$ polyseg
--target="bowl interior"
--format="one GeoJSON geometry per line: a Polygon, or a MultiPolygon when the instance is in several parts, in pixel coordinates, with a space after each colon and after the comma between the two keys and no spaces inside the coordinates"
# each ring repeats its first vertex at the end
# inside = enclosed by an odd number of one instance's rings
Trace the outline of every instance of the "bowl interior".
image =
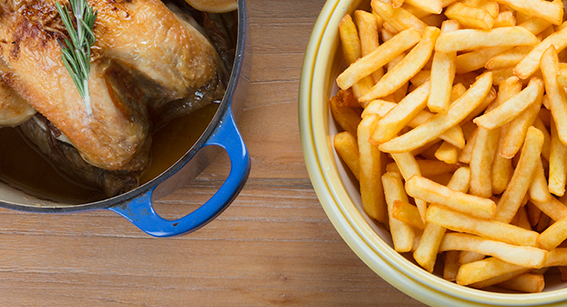
{"type": "Polygon", "coordinates": [[[394,251],[391,236],[386,228],[368,217],[363,210],[357,181],[333,149],[332,140],[340,129],[330,114],[328,101],[338,90],[335,79],[344,66],[339,46],[338,25],[341,18],[347,13],[351,13],[362,5],[367,8],[366,0],[327,1],[315,26],[305,58],[302,75],[300,93],[300,123],[304,152],[311,179],[322,205],[336,228],[358,256],[383,278],[406,293],[429,304],[443,302],[447,305],[455,304],[476,306],[487,305],[540,306],[546,304],[559,304],[567,299],[567,283],[561,282],[556,274],[546,274],[546,287],[543,293],[532,294],[516,293],[505,293],[500,290],[490,291],[468,288],[445,280],[436,272],[430,274],[413,262],[410,255],[403,255],[394,251]]]}

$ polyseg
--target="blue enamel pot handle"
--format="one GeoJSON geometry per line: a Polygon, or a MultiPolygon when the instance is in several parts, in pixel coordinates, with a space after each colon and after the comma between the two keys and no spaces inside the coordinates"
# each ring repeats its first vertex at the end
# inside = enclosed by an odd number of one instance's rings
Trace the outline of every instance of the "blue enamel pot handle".
{"type": "Polygon", "coordinates": [[[155,237],[166,237],[180,235],[197,230],[212,220],[226,209],[238,194],[246,182],[250,169],[250,161],[247,149],[237,128],[230,108],[228,108],[218,126],[211,136],[204,144],[202,148],[206,146],[214,145],[224,148],[230,158],[231,169],[227,179],[219,189],[207,202],[191,213],[177,220],[166,220],[159,216],[155,211],[152,204],[152,196],[155,186],[126,204],[110,207],[108,209],[117,213],[125,218],[145,232],[155,237]]]}

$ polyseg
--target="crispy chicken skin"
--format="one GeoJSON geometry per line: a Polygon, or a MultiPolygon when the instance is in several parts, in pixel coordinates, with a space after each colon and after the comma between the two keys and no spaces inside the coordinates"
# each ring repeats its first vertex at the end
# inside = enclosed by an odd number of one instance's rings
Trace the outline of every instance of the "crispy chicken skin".
{"type": "MultiPolygon", "coordinates": [[[[181,22],[158,0],[93,0],[88,2],[99,12],[94,30],[97,40],[93,48],[89,84],[93,114],[89,116],[72,80],[62,62],[59,41],[67,34],[55,9],[55,0],[0,0],[0,54],[8,69],[1,74],[1,79],[62,132],[87,162],[102,169],[136,171],[145,164],[131,160],[141,155],[137,152],[148,142],[150,126],[146,104],[151,100],[151,88],[135,89],[135,80],[124,85],[121,76],[122,71],[135,70],[159,85],[160,91],[155,95],[170,100],[187,96],[210,81],[216,74],[216,55],[213,48],[201,34],[181,22]],[[128,66],[124,69],[115,69],[117,65],[128,66]]],[[[61,0],[62,5],[68,5],[68,0],[61,0]]]]}
{"type": "Polygon", "coordinates": [[[188,96],[204,85],[215,76],[217,69],[217,61],[216,52],[208,40],[194,28],[175,15],[159,0],[97,0],[90,2],[98,12],[97,23],[95,34],[98,40],[96,45],[102,49],[107,56],[124,62],[157,82],[166,91],[162,94],[168,100],[179,99],[188,96]]]}
{"type": "Polygon", "coordinates": [[[33,116],[37,111],[32,107],[20,96],[16,93],[8,86],[4,83],[0,81],[0,127],[5,126],[16,126],[26,121],[33,116]]]}

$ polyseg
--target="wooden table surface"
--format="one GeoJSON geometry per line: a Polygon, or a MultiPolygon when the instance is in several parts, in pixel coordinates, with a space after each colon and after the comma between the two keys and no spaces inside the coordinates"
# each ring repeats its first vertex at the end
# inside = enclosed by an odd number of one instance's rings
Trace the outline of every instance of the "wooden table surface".
{"type": "MultiPolygon", "coordinates": [[[[72,214],[54,215],[25,213],[0,209],[0,306],[255,306],[278,305],[313,306],[417,306],[421,304],[388,284],[363,263],[345,243],[331,224],[319,203],[305,168],[298,127],[298,86],[303,57],[313,25],[323,4],[324,0],[247,0],[253,51],[250,92],[239,125],[250,152],[252,168],[248,182],[234,203],[219,217],[201,230],[181,237],[158,239],[146,235],[124,219],[111,212],[102,210],[72,214]]],[[[157,203],[157,210],[166,218],[181,216],[205,201],[222,183],[231,165],[223,155],[191,183],[157,203]]]]}

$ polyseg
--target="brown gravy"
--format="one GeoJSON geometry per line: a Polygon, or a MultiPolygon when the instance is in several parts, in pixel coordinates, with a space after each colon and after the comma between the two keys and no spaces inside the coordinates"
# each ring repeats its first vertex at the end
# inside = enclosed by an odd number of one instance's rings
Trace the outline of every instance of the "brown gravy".
{"type": "MultiPolygon", "coordinates": [[[[31,195],[37,196],[41,198],[74,204],[78,204],[100,200],[105,198],[103,193],[92,188],[81,185],[59,174],[43,156],[25,142],[16,130],[16,128],[0,128],[0,180],[31,195]]],[[[149,167],[140,178],[140,184],[148,182],[171,166],[179,159],[192,147],[209,124],[218,108],[218,104],[211,104],[185,116],[181,117],[174,120],[154,133],[152,143],[152,160],[149,167]]]]}

